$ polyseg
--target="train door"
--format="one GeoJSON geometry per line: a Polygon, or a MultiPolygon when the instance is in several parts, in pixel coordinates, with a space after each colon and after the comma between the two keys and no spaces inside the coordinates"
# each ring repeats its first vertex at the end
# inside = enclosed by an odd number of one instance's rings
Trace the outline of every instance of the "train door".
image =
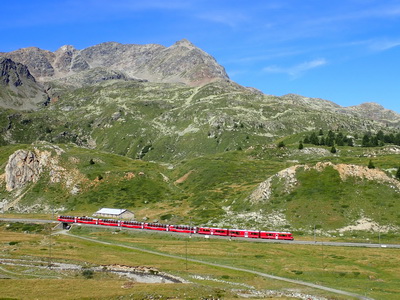
{"type": "Polygon", "coordinates": [[[248,233],[249,232],[245,231],[244,236],[246,238],[248,238],[248,233]]]}

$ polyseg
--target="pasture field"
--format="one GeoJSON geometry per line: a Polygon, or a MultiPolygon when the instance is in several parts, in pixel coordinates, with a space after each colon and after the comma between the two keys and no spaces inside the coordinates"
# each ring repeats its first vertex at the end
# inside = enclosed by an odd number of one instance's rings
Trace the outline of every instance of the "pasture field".
{"type": "Polygon", "coordinates": [[[128,279],[96,272],[91,280],[86,278],[79,272],[69,272],[60,274],[50,269],[38,270],[20,266],[1,265],[0,275],[9,279],[1,279],[0,294],[5,298],[28,299],[34,298],[51,299],[62,293],[65,299],[80,298],[128,299],[172,298],[183,299],[220,298],[227,299],[237,297],[242,293],[256,295],[260,298],[265,296],[266,291],[278,291],[287,293],[295,291],[299,293],[324,296],[330,299],[352,299],[352,298],[299,285],[266,278],[249,273],[189,261],[193,259],[300,280],[355,293],[375,299],[396,299],[400,293],[400,259],[399,250],[383,248],[376,249],[366,248],[315,246],[311,245],[270,244],[199,238],[185,236],[171,236],[150,232],[118,230],[77,227],[71,230],[71,234],[90,238],[94,240],[112,242],[116,245],[105,245],[67,235],[49,235],[51,225],[42,225],[23,229],[2,223],[0,227],[2,250],[0,258],[11,258],[39,260],[47,262],[69,262],[88,268],[95,266],[117,264],[131,266],[142,266],[153,267],[191,282],[183,284],[148,284],[132,282],[128,279]],[[176,256],[172,258],[125,248],[117,245],[124,245],[176,256]],[[265,294],[254,294],[257,291],[265,294]]]}

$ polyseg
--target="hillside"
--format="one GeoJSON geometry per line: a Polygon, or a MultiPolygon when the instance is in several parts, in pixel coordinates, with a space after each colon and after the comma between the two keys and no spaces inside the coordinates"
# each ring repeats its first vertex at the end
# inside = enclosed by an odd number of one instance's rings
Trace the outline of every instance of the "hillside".
{"type": "Polygon", "coordinates": [[[389,147],[382,149],[360,149],[353,151],[348,148],[341,150],[348,153],[342,155],[323,153],[311,157],[305,153],[312,151],[312,147],[301,150],[293,148],[282,149],[261,147],[242,151],[235,151],[183,161],[173,165],[161,165],[67,145],[38,144],[34,146],[5,146],[2,150],[0,183],[3,211],[80,214],[89,215],[101,207],[124,207],[134,211],[138,219],[171,223],[189,223],[189,217],[194,224],[206,224],[216,226],[290,230],[300,234],[311,234],[314,226],[319,230],[333,236],[352,234],[354,230],[392,234],[398,231],[400,224],[397,212],[400,207],[400,182],[394,178],[398,163],[399,147],[389,147]],[[373,152],[376,169],[366,168],[373,152]]]}
{"type": "MultiPolygon", "coordinates": [[[[243,87],[229,81],[218,81],[199,87],[190,87],[182,84],[156,83],[118,78],[76,88],[67,87],[58,81],[49,83],[48,92],[51,98],[49,105],[41,110],[32,112],[0,110],[0,121],[4,128],[0,135],[1,144],[16,143],[30,143],[42,140],[57,143],[72,142],[80,146],[145,160],[168,162],[239,149],[245,149],[252,146],[273,143],[280,138],[322,129],[362,134],[366,132],[382,130],[395,133],[395,129],[399,116],[384,120],[373,120],[349,113],[338,113],[339,107],[325,105],[323,101],[313,100],[295,102],[285,97],[268,96],[243,87]]],[[[86,76],[87,81],[92,77],[86,76]]]]}
{"type": "Polygon", "coordinates": [[[255,89],[244,87],[230,80],[222,67],[209,55],[185,39],[169,47],[157,45],[124,45],[116,43],[106,43],[80,50],[66,45],[53,53],[36,48],[28,48],[0,54],[11,59],[3,59],[2,81],[5,86],[0,93],[0,208],[1,212],[89,214],[101,207],[121,207],[133,210],[139,219],[176,223],[208,224],[218,226],[289,230],[302,234],[310,234],[315,227],[328,235],[346,234],[351,229],[391,234],[400,227],[398,216],[400,190],[396,173],[400,165],[398,158],[400,151],[399,114],[372,103],[346,108],[327,100],[290,94],[281,97],[263,94],[255,89]],[[47,97],[46,105],[27,94],[20,94],[23,104],[3,93],[16,87],[47,97]],[[375,169],[366,167],[373,162],[375,169]]]}

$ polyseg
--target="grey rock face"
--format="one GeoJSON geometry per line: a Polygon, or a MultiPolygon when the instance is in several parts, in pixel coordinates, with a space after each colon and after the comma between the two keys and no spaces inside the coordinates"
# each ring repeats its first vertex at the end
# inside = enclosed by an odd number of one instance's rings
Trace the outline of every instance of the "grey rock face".
{"type": "Polygon", "coordinates": [[[48,51],[33,47],[22,49],[7,53],[2,53],[2,55],[28,66],[30,72],[40,81],[47,81],[62,78],[95,68],[105,68],[109,70],[122,72],[131,78],[147,80],[153,82],[180,82],[191,85],[201,85],[219,79],[229,79],[225,69],[217,63],[213,57],[195,46],[189,41],[184,39],[169,47],[153,44],[141,45],[110,42],[100,44],[79,51],[72,46],[63,46],[55,52],[48,51]]]}
{"type": "Polygon", "coordinates": [[[29,80],[35,83],[35,78],[31,74],[26,66],[19,63],[16,63],[10,59],[0,57],[0,82],[4,85],[11,85],[17,87],[23,84],[24,79],[29,80]]]}
{"type": "Polygon", "coordinates": [[[37,83],[35,79],[31,74],[26,66],[20,63],[17,63],[10,59],[2,57],[0,57],[0,107],[19,109],[24,110],[37,108],[37,105],[45,102],[48,98],[41,85],[37,83]]]}
{"type": "Polygon", "coordinates": [[[34,152],[22,150],[18,150],[10,156],[7,164],[5,169],[6,173],[6,187],[7,191],[11,191],[22,187],[29,182],[36,182],[39,178],[40,174],[42,171],[40,163],[37,157],[34,152]]]}
{"type": "Polygon", "coordinates": [[[7,53],[3,53],[2,55],[13,60],[14,61],[23,64],[27,66],[30,72],[36,79],[46,77],[50,77],[55,74],[54,69],[52,65],[55,59],[55,54],[49,51],[44,50],[34,47],[30,47],[7,53]]]}

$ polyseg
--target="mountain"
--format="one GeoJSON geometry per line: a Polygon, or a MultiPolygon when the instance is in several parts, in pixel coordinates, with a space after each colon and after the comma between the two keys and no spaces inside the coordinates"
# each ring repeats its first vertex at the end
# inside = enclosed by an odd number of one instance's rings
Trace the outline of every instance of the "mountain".
{"type": "Polygon", "coordinates": [[[3,57],[0,57],[0,106],[7,108],[22,109],[24,110],[29,109],[37,109],[39,104],[44,104],[48,98],[42,86],[36,82],[35,78],[30,73],[27,67],[24,65],[3,57]]]}
{"type": "Polygon", "coordinates": [[[111,42],[104,43],[81,50],[77,50],[72,46],[66,45],[53,52],[33,47],[21,49],[12,52],[0,54],[15,61],[26,65],[35,78],[40,81],[47,81],[65,77],[85,71],[100,67],[110,70],[123,72],[129,77],[135,79],[142,79],[154,82],[180,82],[191,85],[198,86],[219,79],[229,79],[223,67],[218,64],[214,58],[185,39],[184,39],[169,47],[153,44],[144,45],[126,44],[111,42]]]}
{"type": "Polygon", "coordinates": [[[195,223],[221,226],[292,230],[305,234],[317,225],[333,235],[363,223],[388,232],[397,230],[400,188],[397,177],[400,136],[400,115],[372,102],[352,107],[343,107],[327,100],[292,94],[281,96],[266,95],[253,88],[244,87],[230,80],[222,67],[209,55],[185,39],[169,47],[158,45],[126,45],[110,42],[79,50],[66,45],[54,52],[32,47],[2,54],[1,64],[0,117],[0,212],[39,212],[62,211],[69,214],[89,214],[101,207],[121,207],[133,210],[138,218],[185,224],[190,218],[195,223]],[[311,143],[312,135],[317,141],[311,143]]]}

